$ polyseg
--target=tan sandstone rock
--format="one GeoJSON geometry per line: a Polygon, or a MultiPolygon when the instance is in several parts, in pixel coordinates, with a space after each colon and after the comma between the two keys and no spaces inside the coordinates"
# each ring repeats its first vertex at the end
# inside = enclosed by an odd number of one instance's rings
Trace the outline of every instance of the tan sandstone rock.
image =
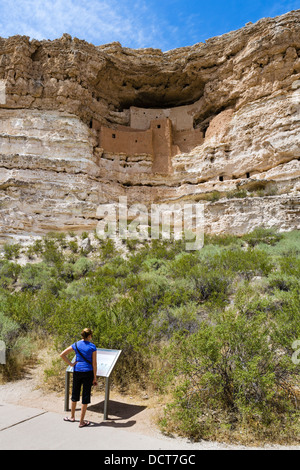
{"type": "Polygon", "coordinates": [[[66,35],[53,41],[36,41],[22,35],[0,40],[0,234],[4,238],[10,235],[41,233],[50,230],[93,230],[98,224],[97,208],[100,204],[117,203],[119,196],[127,196],[129,204],[138,202],[150,207],[151,203],[168,202],[203,202],[205,206],[205,227],[208,232],[242,234],[259,225],[271,226],[284,230],[299,229],[300,146],[300,9],[273,19],[264,19],[238,30],[193,46],[165,52],[155,49],[131,50],[117,43],[96,46],[66,35]]]}

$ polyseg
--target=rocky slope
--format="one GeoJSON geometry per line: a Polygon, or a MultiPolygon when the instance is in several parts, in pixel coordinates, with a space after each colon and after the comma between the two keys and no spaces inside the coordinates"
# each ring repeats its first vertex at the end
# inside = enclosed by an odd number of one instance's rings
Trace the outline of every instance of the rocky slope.
{"type": "Polygon", "coordinates": [[[208,232],[241,234],[259,225],[270,226],[285,230],[299,228],[300,149],[300,10],[272,19],[264,19],[238,30],[196,45],[163,53],[155,49],[132,50],[115,43],[98,47],[67,35],[53,41],[36,41],[20,35],[0,40],[0,233],[3,238],[20,234],[42,233],[49,230],[93,230],[98,222],[97,208],[99,204],[117,202],[120,196],[127,196],[129,204],[139,202],[149,207],[152,202],[203,202],[205,206],[205,228],[208,232]],[[187,152],[173,155],[169,174],[152,171],[153,156],[146,153],[133,154],[106,152],[99,139],[100,125],[113,129],[130,127],[130,107],[166,109],[197,103],[197,110],[193,116],[193,128],[203,131],[203,142],[187,152]]]}

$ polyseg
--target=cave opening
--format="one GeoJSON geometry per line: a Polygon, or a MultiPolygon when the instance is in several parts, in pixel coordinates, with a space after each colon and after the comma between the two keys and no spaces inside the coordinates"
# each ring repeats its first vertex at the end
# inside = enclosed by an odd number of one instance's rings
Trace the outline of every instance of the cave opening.
{"type": "Polygon", "coordinates": [[[202,97],[204,93],[205,84],[201,79],[187,81],[185,77],[171,77],[167,76],[156,77],[153,84],[153,75],[142,84],[138,86],[134,81],[127,78],[126,82],[122,81],[120,84],[120,92],[118,98],[119,103],[117,111],[121,112],[131,107],[165,109],[188,105],[192,105],[202,97]]]}

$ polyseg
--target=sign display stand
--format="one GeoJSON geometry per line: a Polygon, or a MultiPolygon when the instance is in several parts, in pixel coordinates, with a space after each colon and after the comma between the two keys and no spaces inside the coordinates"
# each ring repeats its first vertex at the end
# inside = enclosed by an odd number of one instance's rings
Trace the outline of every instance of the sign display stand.
{"type": "MultiPolygon", "coordinates": [[[[118,360],[122,350],[103,349],[97,348],[97,377],[105,377],[105,391],[104,414],[103,419],[107,421],[108,411],[109,398],[110,386],[110,376],[118,360]]],[[[65,373],[65,396],[64,411],[70,411],[69,403],[70,385],[70,375],[73,371],[73,367],[68,366],[65,373]]],[[[75,362],[76,357],[75,355],[72,362],[75,362]]]]}

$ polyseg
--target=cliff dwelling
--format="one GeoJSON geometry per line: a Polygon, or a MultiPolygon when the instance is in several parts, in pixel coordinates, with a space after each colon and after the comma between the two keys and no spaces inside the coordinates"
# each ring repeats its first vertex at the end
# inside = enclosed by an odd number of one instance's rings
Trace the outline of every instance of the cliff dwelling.
{"type": "Polygon", "coordinates": [[[129,205],[144,204],[201,202],[205,204],[206,228],[207,233],[245,233],[255,226],[276,226],[283,230],[299,229],[300,151],[300,43],[299,38],[300,10],[272,19],[265,19],[236,31],[187,47],[165,52],[158,49],[131,50],[118,43],[96,46],[65,34],[59,39],[37,41],[26,36],[0,37],[0,236],[39,233],[55,230],[93,230],[98,224],[97,207],[101,204],[115,204],[121,196],[127,196],[129,205]]]}
{"type": "Polygon", "coordinates": [[[188,152],[198,145],[202,144],[204,140],[204,134],[202,130],[194,128],[194,117],[200,106],[199,102],[193,103],[195,104],[165,109],[150,109],[134,107],[130,107],[129,112],[129,126],[119,125],[112,127],[107,127],[92,119],[92,127],[98,132],[98,143],[105,153],[107,152],[115,154],[125,154],[130,156],[147,154],[151,156],[152,162],[152,173],[158,173],[167,174],[172,172],[172,157],[178,154],[188,152]]]}

